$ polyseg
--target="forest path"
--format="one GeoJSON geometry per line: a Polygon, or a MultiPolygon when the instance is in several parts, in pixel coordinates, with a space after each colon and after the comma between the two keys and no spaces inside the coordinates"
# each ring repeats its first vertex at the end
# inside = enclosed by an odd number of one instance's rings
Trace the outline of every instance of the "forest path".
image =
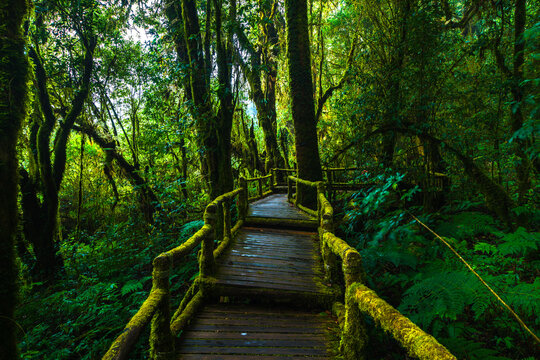
{"type": "MultiPolygon", "coordinates": [[[[194,317],[179,339],[176,347],[179,359],[258,359],[295,358],[322,359],[331,358],[339,343],[339,328],[335,320],[321,310],[333,301],[337,293],[323,282],[323,272],[316,232],[294,228],[284,220],[284,226],[275,221],[272,227],[252,226],[242,228],[225,254],[218,260],[215,288],[215,294],[231,297],[232,303],[206,304],[194,317]]],[[[286,194],[275,194],[250,204],[247,221],[262,218],[292,220],[312,220],[309,216],[288,203],[286,194]]]]}

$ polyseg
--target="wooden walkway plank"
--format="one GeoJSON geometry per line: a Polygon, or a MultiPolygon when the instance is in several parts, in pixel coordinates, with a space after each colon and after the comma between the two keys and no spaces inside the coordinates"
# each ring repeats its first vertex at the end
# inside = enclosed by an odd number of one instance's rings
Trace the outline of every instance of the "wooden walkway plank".
{"type": "Polygon", "coordinates": [[[217,284],[251,288],[298,291],[312,293],[317,293],[321,291],[322,278],[320,277],[322,270],[319,262],[318,247],[316,240],[316,233],[312,232],[280,229],[246,227],[241,229],[231,247],[218,261],[217,284]]]}
{"type": "Polygon", "coordinates": [[[273,194],[250,204],[248,216],[281,219],[311,220],[311,217],[287,202],[285,194],[273,194]]]}
{"type": "MultiPolygon", "coordinates": [[[[265,305],[217,304],[206,304],[195,317],[177,340],[177,359],[190,360],[224,360],[309,359],[314,360],[331,359],[339,345],[337,321],[325,313],[297,309],[299,304],[294,308],[274,304],[288,299],[302,299],[307,305],[315,299],[334,299],[324,284],[316,232],[295,230],[293,223],[292,228],[284,226],[278,228],[256,227],[243,227],[224,254],[217,261],[217,272],[215,276],[215,295],[232,296],[248,303],[252,297],[276,300],[265,305]]],[[[314,221],[311,217],[289,204],[284,194],[274,194],[251,204],[248,216],[277,220],[272,226],[288,219],[314,221]]]]}
{"type": "Polygon", "coordinates": [[[217,304],[205,307],[193,322],[186,330],[178,342],[178,359],[260,359],[261,354],[266,356],[262,358],[273,359],[299,357],[311,359],[331,359],[331,353],[339,344],[334,336],[337,326],[336,322],[324,313],[274,309],[265,307],[249,305],[217,304]]]}

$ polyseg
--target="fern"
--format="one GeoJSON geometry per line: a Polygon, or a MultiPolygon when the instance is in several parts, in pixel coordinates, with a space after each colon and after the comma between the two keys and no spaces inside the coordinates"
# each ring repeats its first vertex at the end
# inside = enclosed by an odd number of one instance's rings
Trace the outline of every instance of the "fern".
{"type": "Polygon", "coordinates": [[[537,314],[540,314],[540,278],[536,278],[532,284],[524,283],[520,283],[513,287],[509,287],[505,292],[504,295],[508,303],[522,314],[529,317],[534,317],[537,326],[540,326],[540,319],[537,314]]]}
{"type": "Polygon", "coordinates": [[[443,271],[439,268],[434,271],[425,275],[421,280],[405,291],[403,299],[399,307],[400,311],[411,315],[413,321],[418,322],[421,327],[428,328],[432,325],[433,321],[437,319],[454,321],[462,314],[466,306],[472,305],[475,299],[483,298],[483,293],[479,286],[478,281],[468,272],[463,270],[443,271]]]}
{"type": "Polygon", "coordinates": [[[131,280],[124,284],[125,285],[121,288],[121,292],[122,296],[135,292],[135,291],[142,290],[144,281],[133,279],[135,280],[131,280]]]}
{"type": "Polygon", "coordinates": [[[497,229],[495,221],[491,216],[479,212],[467,211],[451,216],[445,221],[438,225],[435,230],[440,236],[451,237],[461,240],[474,237],[483,234],[499,234],[499,230],[497,229]]]}
{"type": "Polygon", "coordinates": [[[507,357],[497,356],[498,352],[494,350],[487,348],[484,343],[474,341],[461,338],[441,338],[440,340],[443,345],[447,346],[458,359],[471,360],[511,360],[507,357]]]}
{"type": "Polygon", "coordinates": [[[506,234],[501,240],[503,242],[498,246],[499,252],[503,255],[518,255],[525,256],[531,250],[538,250],[540,243],[540,233],[536,232],[528,233],[524,228],[520,227],[513,233],[506,234]]]}
{"type": "Polygon", "coordinates": [[[183,225],[180,231],[179,237],[181,241],[185,241],[186,239],[190,237],[204,225],[204,221],[200,220],[195,220],[197,221],[192,221],[187,223],[183,225]]]}

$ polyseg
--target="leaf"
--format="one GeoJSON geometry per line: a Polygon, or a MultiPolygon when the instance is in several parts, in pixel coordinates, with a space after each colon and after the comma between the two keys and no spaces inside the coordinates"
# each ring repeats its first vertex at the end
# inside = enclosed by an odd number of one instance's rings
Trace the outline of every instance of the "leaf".
{"type": "Polygon", "coordinates": [[[143,288],[143,282],[142,282],[138,280],[130,280],[122,287],[121,292],[122,296],[124,296],[130,293],[134,292],[143,288]]]}

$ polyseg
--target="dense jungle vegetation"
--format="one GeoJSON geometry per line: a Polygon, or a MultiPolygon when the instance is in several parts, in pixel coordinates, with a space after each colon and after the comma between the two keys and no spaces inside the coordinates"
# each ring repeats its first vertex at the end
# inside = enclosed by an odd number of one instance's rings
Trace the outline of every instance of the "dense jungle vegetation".
{"type": "MultiPolygon", "coordinates": [[[[202,213],[208,201],[236,186],[239,176],[254,177],[276,167],[297,169],[301,179],[320,180],[326,167],[353,167],[358,170],[340,173],[343,179],[374,184],[359,192],[340,193],[334,200],[340,235],[362,253],[369,286],[462,359],[535,359],[540,345],[447,246],[412,217],[416,217],[451,245],[537,335],[540,331],[540,181],[540,2],[521,0],[308,0],[108,0],[1,0],[0,13],[0,359],[99,359],[141,304],[151,285],[152,258],[183,241],[201,226],[202,213]],[[307,23],[299,15],[307,6],[307,23]]],[[[173,275],[173,292],[183,293],[198,272],[195,255],[173,275]]],[[[380,333],[373,332],[373,358],[404,358],[380,333]]],[[[140,340],[133,358],[147,358],[147,340],[140,340]]],[[[302,201],[313,201],[307,193],[302,201]]]]}

